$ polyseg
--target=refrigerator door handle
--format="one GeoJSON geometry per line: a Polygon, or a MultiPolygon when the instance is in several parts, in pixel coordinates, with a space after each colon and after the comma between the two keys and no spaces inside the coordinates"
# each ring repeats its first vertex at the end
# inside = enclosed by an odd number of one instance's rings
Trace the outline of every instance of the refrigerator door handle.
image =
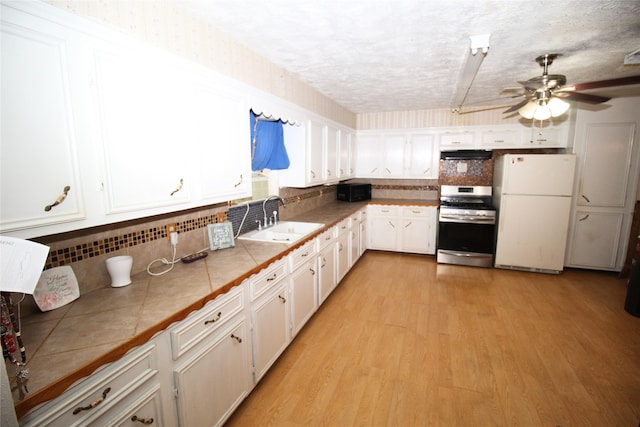
{"type": "Polygon", "coordinates": [[[585,199],[587,202],[588,203],[590,203],[589,197],[588,199],[583,193],[581,196],[581,197],[585,199]]]}
{"type": "Polygon", "coordinates": [[[578,220],[579,221],[583,221],[589,218],[589,214],[586,214],[586,215],[578,220]]]}

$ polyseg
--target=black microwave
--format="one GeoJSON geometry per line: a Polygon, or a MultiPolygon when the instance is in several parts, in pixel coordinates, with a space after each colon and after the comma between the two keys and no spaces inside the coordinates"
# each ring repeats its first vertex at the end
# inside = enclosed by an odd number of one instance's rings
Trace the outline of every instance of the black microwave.
{"type": "Polygon", "coordinates": [[[366,184],[353,183],[349,184],[337,184],[337,200],[351,202],[355,202],[369,200],[372,198],[371,184],[366,184]]]}

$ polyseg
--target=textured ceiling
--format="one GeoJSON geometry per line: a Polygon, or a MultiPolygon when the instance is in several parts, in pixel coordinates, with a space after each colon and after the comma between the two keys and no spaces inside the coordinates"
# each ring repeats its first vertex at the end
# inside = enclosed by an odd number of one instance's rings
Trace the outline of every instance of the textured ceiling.
{"type": "MultiPolygon", "coordinates": [[[[508,105],[513,100],[499,100],[501,89],[518,86],[517,82],[541,75],[542,69],[533,59],[544,53],[563,53],[550,68],[550,74],[566,74],[568,84],[579,83],[640,74],[640,65],[623,65],[624,56],[640,48],[640,0],[301,0],[176,0],[186,8],[261,55],[286,69],[339,104],[356,113],[444,108],[450,108],[459,74],[470,46],[469,36],[490,33],[490,48],[464,104],[463,109],[484,105],[508,105]]],[[[617,96],[640,93],[636,86],[610,92],[617,96]]],[[[598,94],[608,94],[607,90],[599,90],[598,94]]]]}

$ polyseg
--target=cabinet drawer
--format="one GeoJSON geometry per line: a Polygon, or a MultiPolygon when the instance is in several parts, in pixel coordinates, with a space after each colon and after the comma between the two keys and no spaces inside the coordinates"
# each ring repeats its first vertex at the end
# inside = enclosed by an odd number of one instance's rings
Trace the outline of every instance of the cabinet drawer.
{"type": "Polygon", "coordinates": [[[250,279],[251,301],[253,301],[258,297],[268,290],[286,276],[287,271],[285,258],[274,263],[250,279]]]}
{"type": "Polygon", "coordinates": [[[80,426],[93,425],[95,421],[124,400],[129,398],[158,372],[157,363],[156,347],[154,343],[149,343],[128,353],[119,360],[104,367],[100,370],[75,385],[60,396],[48,402],[21,418],[20,422],[21,426],[80,426]]]}
{"type": "Polygon", "coordinates": [[[399,206],[379,205],[369,205],[368,210],[369,208],[369,215],[382,216],[393,216],[398,214],[399,206]]]}
{"type": "Polygon", "coordinates": [[[501,131],[486,131],[482,133],[481,142],[481,146],[489,148],[514,147],[520,145],[520,133],[514,130],[505,130],[501,131]]]}
{"type": "Polygon", "coordinates": [[[425,218],[430,216],[430,207],[420,206],[412,206],[408,207],[402,207],[402,216],[406,218],[407,217],[418,217],[425,218]]]}
{"type": "Polygon", "coordinates": [[[351,221],[351,218],[345,218],[338,223],[336,227],[337,227],[338,233],[339,235],[345,233],[349,230],[351,221]]]}
{"type": "Polygon", "coordinates": [[[144,389],[131,394],[117,405],[113,407],[110,411],[95,422],[95,426],[107,426],[122,427],[147,425],[162,426],[166,424],[163,419],[162,410],[162,405],[160,393],[160,386],[157,382],[153,387],[148,390],[144,389]]]}
{"type": "Polygon", "coordinates": [[[457,132],[455,133],[443,133],[440,137],[440,146],[452,147],[473,146],[474,144],[474,134],[470,132],[457,132]]]}
{"type": "Polygon", "coordinates": [[[321,250],[333,241],[337,236],[337,232],[338,228],[334,226],[320,234],[318,237],[318,242],[319,242],[318,246],[319,250],[321,250]]]}
{"type": "Polygon", "coordinates": [[[291,252],[289,256],[290,266],[292,272],[300,265],[306,261],[312,258],[312,255],[316,253],[316,249],[317,247],[316,243],[316,239],[312,239],[301,247],[291,252]]]}
{"type": "Polygon", "coordinates": [[[175,361],[186,352],[224,324],[244,308],[244,300],[243,287],[239,286],[211,302],[171,329],[170,335],[171,339],[172,356],[175,361]]]}

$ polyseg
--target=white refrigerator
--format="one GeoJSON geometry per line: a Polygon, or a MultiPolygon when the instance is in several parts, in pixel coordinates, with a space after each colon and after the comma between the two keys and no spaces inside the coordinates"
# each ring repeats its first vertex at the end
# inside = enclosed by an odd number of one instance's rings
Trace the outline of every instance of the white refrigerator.
{"type": "Polygon", "coordinates": [[[563,270],[575,174],[576,158],[574,154],[508,154],[496,160],[494,167],[494,204],[498,211],[498,220],[495,265],[499,268],[519,269],[551,273],[558,273],[563,270]]]}

